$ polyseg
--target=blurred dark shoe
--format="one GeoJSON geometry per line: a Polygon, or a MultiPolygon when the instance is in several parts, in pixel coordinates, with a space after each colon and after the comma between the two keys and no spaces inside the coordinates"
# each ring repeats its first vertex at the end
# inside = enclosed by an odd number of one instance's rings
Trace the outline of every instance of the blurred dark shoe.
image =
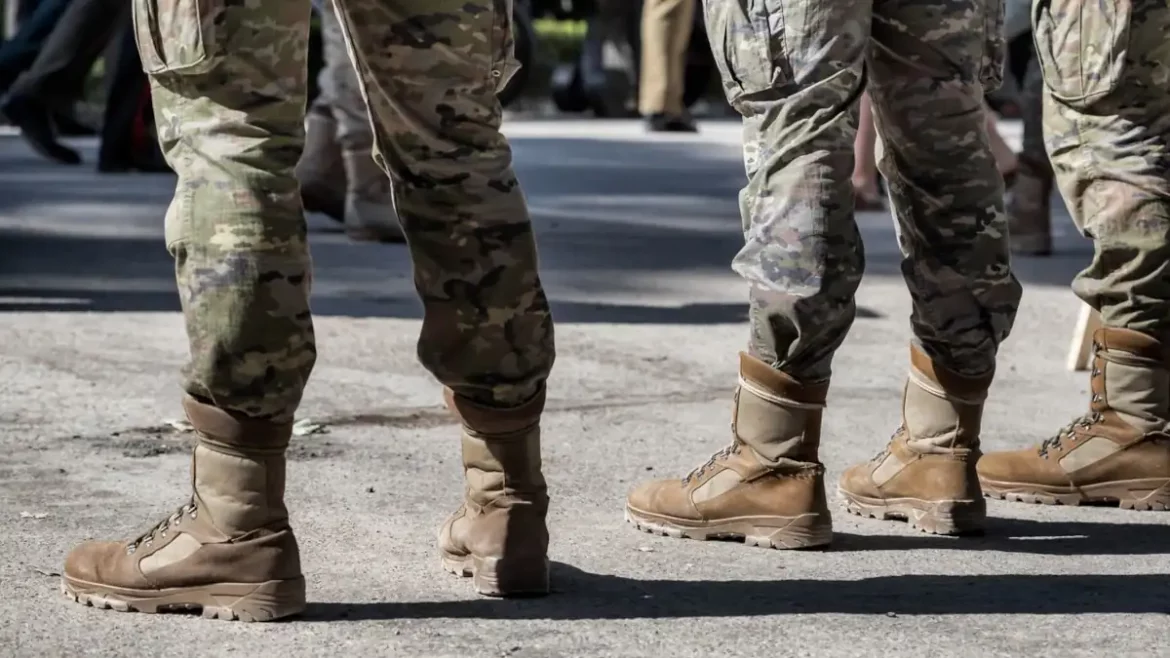
{"type": "Polygon", "coordinates": [[[295,174],[300,184],[303,205],[306,212],[320,212],[337,221],[345,222],[346,193],[348,182],[341,147],[337,139],[337,124],[330,114],[318,111],[310,111],[306,119],[306,133],[304,149],[296,167],[295,174]]]}
{"type": "Polygon", "coordinates": [[[145,173],[175,173],[161,157],[143,156],[133,156],[128,158],[108,158],[98,161],[97,171],[101,173],[127,173],[135,171],[145,173]]]}
{"type": "Polygon", "coordinates": [[[56,130],[57,134],[63,137],[90,137],[98,135],[97,129],[81,121],[74,114],[63,112],[59,112],[52,115],[52,120],[56,130]]]}
{"type": "Polygon", "coordinates": [[[647,129],[652,132],[674,132],[695,133],[699,130],[693,120],[687,116],[672,117],[661,113],[650,115],[647,120],[647,129]]]}
{"type": "Polygon", "coordinates": [[[14,126],[20,129],[22,137],[39,155],[62,164],[75,165],[82,163],[81,157],[75,150],[58,143],[49,110],[35,100],[27,97],[10,97],[4,103],[0,110],[14,126]]]}

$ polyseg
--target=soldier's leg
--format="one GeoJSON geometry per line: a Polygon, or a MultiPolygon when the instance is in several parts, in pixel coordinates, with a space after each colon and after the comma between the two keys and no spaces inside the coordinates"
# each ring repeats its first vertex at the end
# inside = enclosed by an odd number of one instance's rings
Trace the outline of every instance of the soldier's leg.
{"type": "Polygon", "coordinates": [[[746,243],[732,266],[750,284],[750,354],[741,355],[733,425],[734,443],[685,478],[648,483],[632,491],[627,502],[627,517],[642,529],[691,538],[740,536],[749,544],[787,548],[826,545],[832,535],[818,451],[821,417],[834,353],[846,336],[855,316],[854,295],[862,275],[864,253],[853,215],[854,201],[851,179],[858,104],[865,85],[863,63],[869,37],[870,7],[868,0],[817,0],[776,3],[753,0],[708,0],[705,6],[707,27],[728,100],[744,116],[744,150],[748,183],[739,196],[746,243]]]}
{"type": "Polygon", "coordinates": [[[1095,254],[1091,264],[1074,279],[1073,290],[1086,303],[1100,311],[1105,327],[1095,332],[1090,411],[1035,448],[984,456],[979,467],[985,490],[994,495],[1029,502],[1075,504],[1091,501],[1113,501],[1126,508],[1170,510],[1170,386],[1170,109],[1170,7],[1162,0],[1121,0],[1107,4],[1065,0],[1040,0],[1034,7],[1034,31],[1044,79],[1044,133],[1058,185],[1079,229],[1094,240],[1095,254]]]}
{"type": "Polygon", "coordinates": [[[883,453],[870,462],[848,469],[840,485],[850,511],[882,518],[904,519],[928,533],[957,534],[981,529],[986,511],[975,472],[982,406],[992,380],[998,347],[1011,330],[1022,289],[1010,270],[1003,181],[996,167],[985,123],[984,90],[1001,82],[1003,65],[1002,6],[998,0],[877,0],[874,7],[870,94],[885,149],[879,166],[888,183],[903,256],[901,268],[913,299],[911,322],[916,339],[910,349],[910,373],[904,391],[902,424],[883,453]]]}
{"type": "Polygon", "coordinates": [[[134,0],[139,52],[150,77],[160,142],[179,180],[166,220],[166,242],[176,261],[177,280],[190,343],[190,359],[183,371],[184,407],[199,439],[193,457],[192,500],[148,532],[129,542],[89,542],[70,552],[63,572],[65,589],[75,599],[120,610],[202,609],[204,616],[265,620],[293,614],[303,609],[305,596],[297,547],[284,503],[285,458],[293,417],[316,356],[309,305],[310,267],[304,218],[293,170],[303,145],[309,0],[264,0],[247,3],[212,0],[163,6],[160,0],[134,0]]]}
{"type": "Polygon", "coordinates": [[[1023,129],[1022,151],[1019,155],[1019,168],[1016,181],[1008,195],[1006,211],[1008,217],[1012,251],[1029,255],[1049,255],[1052,249],[1051,226],[1051,200],[1054,182],[1052,169],[1043,141],[1043,78],[1038,57],[1033,52],[1026,69],[1020,95],[1023,129]]]}
{"type": "Polygon", "coordinates": [[[511,148],[500,130],[502,111],[495,95],[515,71],[509,0],[336,0],[372,115],[377,158],[392,178],[396,203],[414,264],[416,286],[425,310],[418,351],[422,363],[445,385],[447,405],[463,422],[462,451],[468,478],[465,503],[443,528],[440,542],[445,566],[458,573],[475,576],[476,590],[491,595],[547,593],[548,587],[546,512],[548,500],[540,465],[539,422],[545,399],[545,383],[554,359],[553,324],[537,269],[537,254],[526,202],[512,168],[511,148]]]}

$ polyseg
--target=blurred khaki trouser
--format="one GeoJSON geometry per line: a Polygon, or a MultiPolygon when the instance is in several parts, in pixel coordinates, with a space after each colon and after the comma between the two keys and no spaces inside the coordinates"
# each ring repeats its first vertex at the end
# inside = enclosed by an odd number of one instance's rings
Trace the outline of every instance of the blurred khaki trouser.
{"type": "Polygon", "coordinates": [[[665,114],[669,116],[681,116],[684,110],[683,99],[687,48],[692,32],[696,0],[645,0],[643,7],[642,22],[641,71],[639,89],[639,110],[642,115],[665,114]]]}

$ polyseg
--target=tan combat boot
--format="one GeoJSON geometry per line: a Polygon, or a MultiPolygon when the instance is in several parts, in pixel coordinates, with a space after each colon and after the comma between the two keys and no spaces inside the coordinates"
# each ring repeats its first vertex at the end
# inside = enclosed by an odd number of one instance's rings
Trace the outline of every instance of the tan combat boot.
{"type": "Polygon", "coordinates": [[[829,383],[802,384],[748,354],[740,354],[740,381],[736,394],[732,427],[733,443],[684,478],[650,482],[637,487],[629,494],[625,518],[641,530],[677,538],[704,539],[741,539],[751,546],[796,549],[829,545],[832,538],[831,518],[824,489],[824,467],[818,460],[821,420],[829,383]]]}
{"type": "Polygon", "coordinates": [[[548,499],[546,484],[541,471],[540,429],[539,423],[545,400],[544,392],[520,407],[504,410],[486,407],[458,396],[448,389],[446,393],[447,404],[463,424],[462,453],[466,483],[464,502],[440,529],[439,544],[444,568],[454,574],[472,578],[476,592],[488,596],[530,596],[547,594],[549,590],[548,532],[546,522],[548,499]]]}
{"type": "Polygon", "coordinates": [[[1089,411],[1036,448],[986,454],[977,465],[982,488],[989,496],[1030,503],[1076,505],[1089,502],[1115,502],[1125,509],[1170,511],[1170,376],[1170,358],[1164,345],[1153,338],[1129,329],[1103,328],[1094,333],[1094,358],[1091,375],[1092,396],[1089,411]]]}
{"type": "Polygon", "coordinates": [[[338,221],[343,221],[345,208],[346,175],[342,160],[341,149],[337,139],[337,125],[333,118],[326,113],[315,111],[309,113],[306,119],[306,135],[304,149],[295,169],[295,175],[300,184],[302,201],[305,210],[309,212],[320,212],[338,221]]]}
{"type": "Polygon", "coordinates": [[[840,480],[839,490],[850,513],[881,519],[907,520],[913,528],[929,533],[951,535],[981,531],[986,517],[986,504],[980,491],[975,466],[979,454],[979,440],[983,405],[994,373],[978,377],[966,377],[950,371],[935,363],[916,346],[911,346],[911,372],[904,387],[902,423],[884,450],[871,461],[849,468],[840,480]]]}
{"type": "Polygon", "coordinates": [[[1021,154],[1016,181],[1009,193],[1006,210],[1009,225],[1010,247],[1013,252],[1029,255],[1045,256],[1052,254],[1051,215],[1051,199],[1054,183],[1054,174],[1049,161],[1038,162],[1021,154]]]}
{"type": "Polygon", "coordinates": [[[390,179],[373,158],[370,150],[358,150],[342,153],[348,185],[345,197],[345,213],[344,218],[346,233],[352,239],[360,241],[395,242],[404,242],[404,235],[395,210],[390,179]]]}
{"type": "Polygon", "coordinates": [[[152,613],[177,610],[201,611],[204,617],[228,620],[267,621],[300,613],[305,607],[305,582],[302,576],[297,543],[290,527],[284,502],[285,458],[291,427],[238,418],[190,399],[183,403],[199,437],[193,456],[193,495],[190,502],[138,538],[121,542],[89,541],[77,547],[67,556],[61,588],[73,600],[99,608],[152,613]]]}

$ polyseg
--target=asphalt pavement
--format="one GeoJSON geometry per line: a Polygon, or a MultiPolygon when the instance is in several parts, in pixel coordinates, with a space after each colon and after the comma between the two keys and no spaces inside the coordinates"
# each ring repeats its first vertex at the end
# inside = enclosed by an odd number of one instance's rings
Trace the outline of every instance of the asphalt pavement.
{"type": "MultiPolygon", "coordinates": [[[[351,244],[326,217],[310,217],[320,358],[301,411],[304,431],[291,450],[289,504],[302,547],[312,604],[299,620],[266,625],[99,611],[69,602],[58,592],[58,573],[68,547],[88,538],[128,536],[143,531],[184,500],[188,485],[188,435],[174,427],[179,417],[177,371],[187,350],[161,224],[174,179],[164,175],[97,175],[93,141],[77,140],[90,164],[68,169],[43,163],[14,135],[0,135],[0,645],[5,655],[160,655],[548,657],[553,656],[1153,656],[1164,652],[1170,601],[1170,514],[991,502],[988,533],[958,540],[919,534],[902,525],[848,516],[834,500],[835,545],[829,551],[785,552],[640,534],[622,521],[623,494],[639,480],[680,475],[727,443],[737,351],[747,344],[745,288],[728,266],[742,240],[735,196],[744,178],[735,122],[707,122],[698,136],[646,136],[637,122],[517,121],[507,125],[537,228],[543,275],[554,307],[559,352],[545,424],[545,465],[550,484],[554,595],[537,601],[479,600],[466,582],[440,571],[435,545],[437,527],[462,494],[456,426],[440,406],[439,388],[414,360],[420,318],[405,247],[351,244]]],[[[1057,220],[1057,256],[1015,261],[1026,294],[986,409],[985,448],[1022,446],[1045,438],[1086,408],[1088,375],[1065,371],[1064,360],[1079,304],[1066,285],[1092,253],[1063,214],[1057,220]]],[[[900,277],[898,249],[888,212],[859,215],[869,263],[855,328],[836,359],[822,449],[833,482],[845,467],[878,452],[896,425],[907,358],[909,299],[900,277]]],[[[1019,126],[1003,124],[1014,141],[1019,126]]]]}

